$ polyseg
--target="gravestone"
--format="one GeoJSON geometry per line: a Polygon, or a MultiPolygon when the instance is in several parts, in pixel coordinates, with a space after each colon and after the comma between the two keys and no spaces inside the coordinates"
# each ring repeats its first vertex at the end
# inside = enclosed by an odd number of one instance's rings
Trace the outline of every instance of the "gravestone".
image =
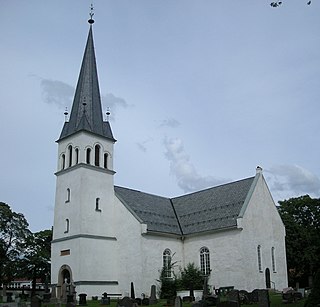
{"type": "Polygon", "coordinates": [[[259,290],[258,293],[259,300],[258,302],[258,306],[261,307],[270,307],[269,293],[268,290],[259,290]]]}
{"type": "Polygon", "coordinates": [[[104,305],[110,305],[110,297],[108,297],[108,295],[105,291],[102,295],[101,304],[104,305]]]}
{"type": "Polygon", "coordinates": [[[149,301],[150,305],[156,304],[157,303],[156,292],[156,287],[157,286],[153,285],[151,287],[151,293],[149,301]]]}
{"type": "Polygon", "coordinates": [[[249,298],[251,303],[257,303],[259,300],[259,291],[260,290],[256,289],[254,290],[250,293],[249,294],[249,298]]]}
{"type": "Polygon", "coordinates": [[[7,301],[7,292],[6,291],[7,287],[4,283],[2,293],[2,299],[3,303],[6,303],[7,301]]]}
{"type": "Polygon", "coordinates": [[[193,297],[189,296],[185,296],[182,298],[183,302],[187,303],[191,303],[193,301],[193,297]]]}
{"type": "Polygon", "coordinates": [[[79,305],[81,306],[85,306],[87,305],[87,301],[86,300],[87,294],[83,293],[79,294],[79,305]]]}
{"type": "Polygon", "coordinates": [[[133,282],[131,282],[131,298],[134,299],[135,299],[135,295],[134,286],[133,282]]]}
{"type": "Polygon", "coordinates": [[[239,295],[239,291],[237,290],[232,290],[230,291],[226,294],[226,297],[228,301],[233,301],[238,303],[239,306],[239,300],[240,302],[239,295]]]}
{"type": "Polygon", "coordinates": [[[180,296],[176,296],[175,299],[174,307],[182,307],[182,301],[180,296]]]}
{"type": "Polygon", "coordinates": [[[142,299],[141,304],[144,306],[148,306],[150,304],[149,300],[150,299],[145,297],[143,298],[142,299]]]}
{"type": "Polygon", "coordinates": [[[133,307],[135,305],[134,300],[127,296],[124,297],[120,300],[118,301],[117,306],[126,307],[133,307]]]}

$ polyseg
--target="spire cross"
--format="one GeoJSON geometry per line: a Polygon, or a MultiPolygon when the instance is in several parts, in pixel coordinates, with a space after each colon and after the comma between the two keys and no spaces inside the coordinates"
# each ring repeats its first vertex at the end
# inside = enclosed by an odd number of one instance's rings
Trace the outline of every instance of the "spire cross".
{"type": "Polygon", "coordinates": [[[94,22],[93,18],[94,14],[93,12],[94,8],[92,3],[91,5],[90,10],[89,16],[90,14],[90,19],[88,20],[89,24],[93,24],[94,22]]]}

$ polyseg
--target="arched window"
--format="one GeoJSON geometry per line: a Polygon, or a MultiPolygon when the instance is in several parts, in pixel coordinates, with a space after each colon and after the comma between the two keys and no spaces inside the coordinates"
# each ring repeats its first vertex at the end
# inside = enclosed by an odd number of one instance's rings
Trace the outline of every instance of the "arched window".
{"type": "Polygon", "coordinates": [[[271,249],[271,253],[272,267],[273,272],[276,272],[275,256],[275,249],[273,246],[271,249]]]}
{"type": "Polygon", "coordinates": [[[90,164],[91,156],[91,149],[89,148],[87,148],[86,153],[86,163],[89,164],[90,164]]]}
{"type": "Polygon", "coordinates": [[[71,202],[70,201],[70,190],[71,189],[67,188],[67,192],[66,199],[65,203],[71,202]]]}
{"type": "Polygon", "coordinates": [[[62,157],[62,163],[61,168],[62,170],[65,169],[65,154],[62,154],[61,159],[62,157]]]}
{"type": "Polygon", "coordinates": [[[95,145],[95,166],[100,166],[100,145],[95,145]]]}
{"type": "Polygon", "coordinates": [[[262,268],[261,253],[261,245],[258,245],[257,248],[258,265],[259,272],[262,272],[262,268]]]}
{"type": "Polygon", "coordinates": [[[75,164],[78,164],[79,162],[79,150],[77,147],[75,150],[75,156],[76,160],[75,158],[75,164]]]}
{"type": "Polygon", "coordinates": [[[163,253],[163,261],[164,277],[167,278],[171,278],[172,276],[171,259],[171,253],[170,249],[165,249],[163,253]]]}
{"type": "Polygon", "coordinates": [[[63,233],[68,233],[69,232],[70,224],[69,219],[67,219],[65,220],[66,224],[65,227],[66,225],[65,232],[63,233]]]}
{"type": "Polygon", "coordinates": [[[73,166],[72,165],[72,147],[70,144],[68,148],[69,156],[69,167],[73,166]]]}
{"type": "Polygon", "coordinates": [[[210,275],[211,270],[210,267],[210,256],[209,249],[206,247],[202,247],[200,250],[200,268],[203,275],[210,275]]]}
{"type": "Polygon", "coordinates": [[[96,209],[94,210],[101,212],[100,205],[100,198],[96,198],[96,209]]]}
{"type": "Polygon", "coordinates": [[[104,155],[104,168],[107,169],[108,167],[108,155],[106,152],[104,155]]]}

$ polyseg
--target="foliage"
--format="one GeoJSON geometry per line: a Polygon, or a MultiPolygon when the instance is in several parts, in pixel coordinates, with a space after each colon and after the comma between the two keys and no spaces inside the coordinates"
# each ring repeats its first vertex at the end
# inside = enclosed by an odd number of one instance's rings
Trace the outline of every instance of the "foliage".
{"type": "Polygon", "coordinates": [[[175,275],[172,275],[174,276],[170,278],[166,277],[167,268],[165,267],[164,266],[161,270],[160,277],[158,281],[160,282],[160,298],[163,299],[168,299],[176,296],[177,286],[177,280],[175,275]]]}
{"type": "Polygon", "coordinates": [[[316,271],[320,268],[320,199],[313,199],[307,195],[278,202],[280,203],[279,212],[286,228],[287,268],[288,266],[289,283],[294,287],[296,282],[302,283],[302,286],[307,286],[308,277],[314,275],[316,271]]]}
{"type": "Polygon", "coordinates": [[[195,289],[202,289],[204,284],[204,277],[202,274],[201,270],[197,267],[196,267],[194,263],[189,263],[185,268],[181,270],[181,274],[179,279],[177,281],[178,286],[178,290],[183,290],[188,289],[189,291],[191,286],[195,289]]]}
{"type": "Polygon", "coordinates": [[[50,268],[51,246],[52,234],[52,230],[44,230],[39,232],[33,233],[29,236],[25,242],[24,247],[24,252],[23,256],[20,261],[19,265],[20,269],[19,273],[21,277],[27,277],[35,281],[39,277],[43,283],[49,276],[50,268]]]}
{"type": "Polygon", "coordinates": [[[312,291],[307,300],[305,304],[305,307],[309,307],[318,306],[318,305],[320,301],[320,269],[319,269],[315,277],[314,281],[314,285],[312,291]]]}
{"type": "Polygon", "coordinates": [[[0,260],[1,258],[0,267],[0,283],[8,284],[15,276],[17,271],[17,265],[20,260],[24,247],[25,242],[31,233],[28,229],[28,223],[23,214],[14,212],[11,209],[9,205],[2,202],[0,202],[0,260]]]}

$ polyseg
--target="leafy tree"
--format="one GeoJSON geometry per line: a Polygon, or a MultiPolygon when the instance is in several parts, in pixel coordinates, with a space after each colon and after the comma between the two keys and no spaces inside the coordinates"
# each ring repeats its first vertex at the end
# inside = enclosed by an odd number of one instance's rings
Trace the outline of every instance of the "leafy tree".
{"type": "Polygon", "coordinates": [[[280,206],[279,211],[286,228],[286,238],[287,260],[289,282],[293,287],[297,281],[304,286],[306,286],[312,282],[312,278],[320,267],[320,199],[313,199],[308,195],[303,196],[279,202],[280,206]]]}
{"type": "Polygon", "coordinates": [[[168,276],[167,278],[167,268],[165,267],[161,268],[160,277],[158,281],[160,282],[160,298],[163,299],[168,299],[172,298],[176,296],[177,286],[177,280],[175,275],[173,273],[173,276],[169,278],[168,276]]]}
{"type": "Polygon", "coordinates": [[[20,260],[21,255],[23,251],[25,242],[31,233],[28,229],[28,223],[23,214],[14,212],[11,209],[9,205],[2,202],[0,202],[0,270],[0,283],[8,284],[16,275],[17,271],[17,265],[20,260]]]}
{"type": "Polygon", "coordinates": [[[20,260],[19,265],[19,275],[22,277],[27,277],[32,279],[32,288],[35,292],[36,279],[40,278],[42,282],[49,278],[50,270],[51,245],[52,237],[52,230],[44,230],[39,232],[33,233],[26,239],[24,246],[24,253],[20,260]]]}
{"type": "Polygon", "coordinates": [[[319,269],[315,276],[314,282],[314,286],[310,295],[309,295],[307,300],[304,306],[307,307],[319,306],[320,298],[320,271],[319,269]]]}
{"type": "Polygon", "coordinates": [[[178,280],[178,288],[182,290],[182,289],[186,289],[190,290],[191,285],[194,289],[202,289],[204,284],[204,277],[201,271],[198,267],[196,267],[194,263],[188,263],[186,267],[185,268],[181,270],[181,276],[178,280]]]}

